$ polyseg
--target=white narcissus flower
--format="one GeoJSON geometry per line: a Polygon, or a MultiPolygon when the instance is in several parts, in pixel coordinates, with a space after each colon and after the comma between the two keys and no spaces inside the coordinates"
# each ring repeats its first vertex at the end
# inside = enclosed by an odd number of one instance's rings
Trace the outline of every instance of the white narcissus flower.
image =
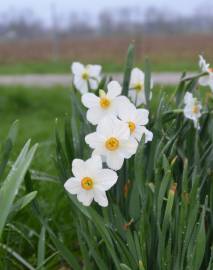
{"type": "MultiPolygon", "coordinates": [[[[146,104],[145,89],[145,76],[143,72],[139,69],[137,68],[133,68],[131,72],[130,81],[129,97],[136,106],[138,106],[142,104],[146,104]]],[[[153,82],[151,79],[151,89],[153,86],[153,82]]],[[[151,99],[151,95],[150,93],[150,97],[151,99]]]]}
{"type": "Polygon", "coordinates": [[[87,115],[87,120],[94,125],[98,124],[101,119],[106,116],[112,114],[116,115],[118,114],[118,110],[120,106],[125,106],[126,103],[130,103],[130,102],[127,97],[123,96],[120,96],[122,89],[120,85],[117,81],[111,81],[107,86],[107,93],[106,93],[102,90],[99,91],[99,97],[92,93],[87,93],[82,96],[82,102],[84,106],[88,108],[87,115]]]}
{"type": "Polygon", "coordinates": [[[72,165],[72,171],[74,176],[67,180],[64,185],[65,188],[69,193],[74,195],[77,194],[77,198],[83,205],[88,206],[92,203],[93,199],[101,206],[105,208],[108,204],[108,200],[105,191],[109,190],[116,182],[118,178],[117,174],[113,170],[107,169],[102,169],[102,161],[100,156],[92,156],[91,158],[85,161],[78,159],[73,160],[72,165]]]}
{"type": "Polygon", "coordinates": [[[130,131],[127,123],[125,123],[119,120],[113,115],[106,117],[102,120],[98,124],[96,132],[87,135],[85,138],[86,143],[93,149],[94,149],[93,154],[97,154],[102,156],[106,161],[108,167],[114,170],[118,170],[122,167],[124,160],[129,158],[136,153],[137,148],[138,144],[135,139],[130,136],[130,131]]]}
{"type": "Polygon", "coordinates": [[[210,66],[203,57],[203,56],[200,55],[199,58],[199,66],[202,72],[206,72],[208,74],[204,76],[200,78],[199,77],[199,81],[200,85],[205,86],[209,86],[213,92],[213,68],[208,67],[210,66]]]}
{"type": "Polygon", "coordinates": [[[188,92],[187,91],[184,97],[184,103],[185,105],[184,110],[184,114],[186,118],[191,119],[194,123],[195,128],[199,129],[200,128],[199,123],[198,121],[201,116],[201,111],[202,107],[200,103],[197,99],[198,98],[193,97],[192,93],[188,92]]]}
{"type": "Polygon", "coordinates": [[[130,103],[127,105],[119,108],[119,118],[123,121],[127,123],[129,127],[131,137],[135,138],[138,142],[140,141],[143,135],[145,135],[145,143],[149,141],[152,141],[153,137],[153,133],[146,128],[145,126],[148,122],[149,111],[145,109],[136,109],[136,107],[132,104],[130,103]]]}
{"type": "Polygon", "coordinates": [[[99,65],[89,65],[85,66],[82,64],[78,62],[74,62],[71,67],[71,70],[73,74],[74,78],[74,83],[75,87],[79,90],[81,94],[88,92],[88,87],[89,85],[91,89],[97,89],[98,85],[100,81],[100,75],[102,67],[99,65]]]}

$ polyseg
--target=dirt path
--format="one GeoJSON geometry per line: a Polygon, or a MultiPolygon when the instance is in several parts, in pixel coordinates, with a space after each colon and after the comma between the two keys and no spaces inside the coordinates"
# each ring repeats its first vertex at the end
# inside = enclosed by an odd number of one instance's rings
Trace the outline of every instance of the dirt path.
{"type": "MultiPolygon", "coordinates": [[[[71,84],[71,75],[66,74],[62,75],[56,74],[47,74],[43,75],[37,74],[31,74],[27,75],[0,75],[0,85],[13,85],[34,86],[49,87],[57,85],[68,86],[71,84]]],[[[181,73],[176,73],[168,72],[166,73],[153,73],[152,77],[154,81],[155,84],[168,85],[174,85],[178,83],[181,75],[181,73]]],[[[111,75],[115,80],[121,81],[123,75],[119,74],[113,74],[115,75],[111,75]]],[[[193,75],[193,73],[191,73],[187,75],[193,75]]]]}

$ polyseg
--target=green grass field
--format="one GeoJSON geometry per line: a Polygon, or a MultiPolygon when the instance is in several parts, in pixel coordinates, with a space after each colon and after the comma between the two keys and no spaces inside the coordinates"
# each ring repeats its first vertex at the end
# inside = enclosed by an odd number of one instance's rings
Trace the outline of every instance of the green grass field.
{"type": "Polygon", "coordinates": [[[56,118],[61,119],[70,111],[69,90],[67,89],[57,87],[50,90],[41,88],[35,89],[20,87],[0,87],[0,112],[1,118],[0,139],[5,138],[11,124],[17,119],[20,121],[20,125],[17,144],[16,145],[16,149],[13,155],[16,155],[28,138],[32,138],[32,143],[39,142],[39,149],[33,164],[36,169],[43,170],[49,172],[53,172],[53,164],[52,157],[54,149],[54,136],[55,122],[56,118]]]}
{"type": "MultiPolygon", "coordinates": [[[[19,74],[29,74],[33,73],[40,74],[57,74],[70,73],[70,66],[73,61],[66,61],[46,62],[42,62],[36,61],[38,62],[28,62],[8,63],[0,64],[0,75],[19,74]]],[[[194,62],[185,60],[175,61],[169,58],[167,59],[150,59],[153,72],[169,72],[167,71],[174,72],[191,71],[195,71],[198,69],[197,64],[197,58],[194,62]]],[[[116,63],[112,60],[113,61],[105,62],[97,60],[90,63],[95,64],[99,64],[103,66],[103,71],[108,73],[115,72],[123,72],[123,63],[116,63]]],[[[136,65],[142,67],[143,67],[143,63],[138,62],[136,65]]],[[[87,65],[86,61],[83,62],[87,65]]]]}

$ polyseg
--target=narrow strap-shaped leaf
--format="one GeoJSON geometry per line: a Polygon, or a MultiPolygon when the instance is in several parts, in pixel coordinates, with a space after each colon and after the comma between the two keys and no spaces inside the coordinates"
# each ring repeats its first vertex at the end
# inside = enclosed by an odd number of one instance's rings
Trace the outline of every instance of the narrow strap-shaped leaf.
{"type": "Polygon", "coordinates": [[[0,180],[3,174],[9,159],[10,154],[16,139],[18,128],[18,121],[15,121],[12,125],[9,131],[9,133],[6,141],[3,147],[2,155],[0,165],[0,180]]]}
{"type": "Polygon", "coordinates": [[[145,79],[144,85],[145,89],[145,93],[146,103],[147,108],[149,108],[150,101],[151,85],[151,72],[149,60],[146,58],[144,67],[145,79]]]}
{"type": "Polygon", "coordinates": [[[2,231],[5,224],[11,208],[13,202],[20,187],[26,173],[30,165],[38,145],[34,145],[29,151],[30,141],[28,141],[25,145],[13,166],[3,184],[0,190],[0,204],[2,211],[1,209],[0,216],[0,239],[1,237],[2,231]]]}
{"type": "MultiPolygon", "coordinates": [[[[38,267],[43,264],[43,263],[45,260],[45,241],[46,239],[45,234],[46,230],[44,226],[42,226],[40,234],[38,243],[37,258],[37,267],[38,267]]],[[[42,270],[45,268],[42,268],[44,267],[40,268],[42,270]]]]}
{"type": "Polygon", "coordinates": [[[0,248],[4,249],[6,251],[18,261],[24,266],[28,269],[31,270],[35,270],[35,268],[31,265],[19,254],[10,247],[4,244],[0,243],[0,248]]]}
{"type": "MultiPolygon", "coordinates": [[[[45,228],[49,235],[53,243],[62,256],[71,267],[75,270],[81,270],[81,268],[77,260],[73,254],[69,250],[65,245],[64,243],[60,241],[48,224],[48,223],[41,213],[40,207],[38,201],[35,199],[32,203],[32,208],[35,215],[38,219],[44,228],[45,228]]],[[[30,175],[31,174],[27,174],[27,177],[25,177],[25,182],[26,188],[28,192],[32,192],[33,188],[32,181],[30,175]]]]}
{"type": "Polygon", "coordinates": [[[130,81],[131,71],[133,67],[134,57],[134,45],[132,44],[130,44],[128,49],[126,61],[124,74],[123,85],[123,89],[122,94],[126,96],[128,96],[129,85],[130,81]]]}

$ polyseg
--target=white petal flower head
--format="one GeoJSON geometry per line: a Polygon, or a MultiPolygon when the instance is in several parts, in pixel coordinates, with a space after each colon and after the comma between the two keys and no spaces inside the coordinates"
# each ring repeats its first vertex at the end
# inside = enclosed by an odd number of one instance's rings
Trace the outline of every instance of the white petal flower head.
{"type": "Polygon", "coordinates": [[[136,107],[132,104],[130,103],[127,105],[119,108],[119,118],[123,121],[128,124],[130,131],[130,133],[131,137],[135,138],[138,142],[140,141],[143,135],[145,135],[145,143],[149,141],[152,141],[153,137],[153,133],[147,129],[146,128],[145,126],[148,122],[149,111],[145,109],[136,109],[136,107]]]}
{"type": "Polygon", "coordinates": [[[208,74],[204,76],[200,78],[199,77],[199,81],[200,85],[205,86],[209,86],[212,91],[213,91],[213,68],[208,67],[210,66],[203,57],[203,56],[200,55],[199,58],[199,66],[202,72],[206,72],[208,74]]]}
{"type": "Polygon", "coordinates": [[[184,97],[184,102],[185,106],[184,109],[184,114],[186,118],[191,119],[194,123],[195,128],[199,129],[200,128],[199,123],[198,121],[201,116],[201,111],[202,107],[200,103],[191,93],[187,92],[186,93],[184,97]]]}
{"type": "Polygon", "coordinates": [[[77,195],[77,198],[83,205],[88,206],[92,203],[93,199],[101,206],[105,208],[108,204],[108,200],[105,191],[109,190],[116,182],[118,178],[117,174],[113,170],[107,169],[102,169],[102,161],[100,156],[92,156],[91,158],[85,161],[78,159],[73,160],[72,165],[72,171],[74,176],[67,180],[64,185],[65,189],[71,194],[77,195]]]}
{"type": "Polygon", "coordinates": [[[118,170],[122,167],[124,160],[129,158],[136,153],[137,148],[138,144],[136,140],[130,136],[130,131],[127,123],[119,120],[113,115],[105,117],[98,125],[96,132],[87,135],[85,138],[86,143],[93,149],[94,149],[93,154],[101,155],[104,160],[106,160],[108,167],[114,170],[118,170]]]}
{"type": "Polygon", "coordinates": [[[125,106],[125,104],[130,103],[130,102],[127,97],[123,96],[120,95],[122,91],[122,89],[120,85],[117,81],[111,81],[107,86],[107,93],[106,93],[102,90],[99,91],[99,97],[92,93],[87,93],[82,96],[82,102],[84,106],[88,108],[87,115],[87,120],[94,125],[97,125],[100,121],[102,119],[106,116],[112,114],[116,115],[118,114],[118,110],[120,106],[125,106]]]}
{"type": "Polygon", "coordinates": [[[73,74],[74,78],[74,83],[75,87],[79,90],[81,94],[88,92],[88,87],[89,85],[91,89],[97,89],[98,85],[100,81],[100,75],[102,67],[99,65],[89,65],[85,66],[82,64],[78,62],[74,62],[71,67],[71,70],[73,74]]]}
{"type": "MultiPolygon", "coordinates": [[[[146,104],[145,89],[145,77],[144,72],[137,68],[133,68],[131,72],[130,83],[129,96],[133,103],[137,106],[141,105],[142,104],[146,104]]],[[[153,86],[153,82],[151,79],[151,89],[153,86]]],[[[151,95],[150,93],[150,97],[151,99],[151,95]]]]}

